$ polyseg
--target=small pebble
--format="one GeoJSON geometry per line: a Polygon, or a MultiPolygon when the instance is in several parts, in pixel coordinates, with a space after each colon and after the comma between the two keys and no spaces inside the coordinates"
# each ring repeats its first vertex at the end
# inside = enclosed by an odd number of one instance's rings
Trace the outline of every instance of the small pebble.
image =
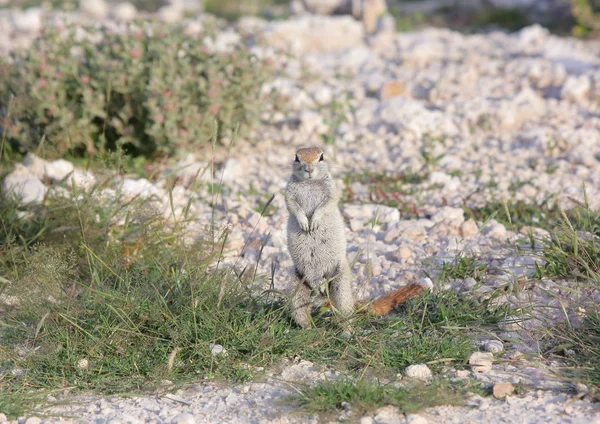
{"type": "Polygon", "coordinates": [[[512,383],[496,383],[493,387],[493,396],[497,398],[503,398],[514,393],[515,389],[515,388],[512,383]]]}
{"type": "Polygon", "coordinates": [[[489,340],[485,342],[484,347],[484,348],[486,352],[494,353],[499,353],[503,351],[504,349],[504,345],[501,341],[497,340],[489,340]]]}
{"type": "Polygon", "coordinates": [[[183,413],[174,417],[171,421],[172,424],[195,424],[195,419],[193,415],[188,413],[183,413]]]}
{"type": "Polygon", "coordinates": [[[428,420],[423,417],[419,415],[413,414],[411,414],[407,416],[406,420],[407,424],[428,424],[428,420]]]}
{"type": "Polygon", "coordinates": [[[489,372],[492,368],[493,354],[486,352],[475,352],[470,355],[469,362],[473,371],[480,373],[489,372]]]}
{"type": "Polygon", "coordinates": [[[411,365],[406,368],[405,371],[406,376],[417,379],[422,380],[427,380],[432,378],[432,373],[428,366],[424,364],[414,364],[416,365],[411,365]]]}

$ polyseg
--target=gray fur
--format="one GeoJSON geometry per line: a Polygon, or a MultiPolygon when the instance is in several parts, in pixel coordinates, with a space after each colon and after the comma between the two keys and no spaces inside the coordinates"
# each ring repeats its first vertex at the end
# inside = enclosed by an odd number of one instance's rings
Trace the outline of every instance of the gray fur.
{"type": "Polygon", "coordinates": [[[315,294],[322,291],[324,282],[329,281],[329,295],[336,312],[346,317],[353,312],[354,302],[351,287],[350,272],[346,256],[346,244],[343,219],[338,207],[338,199],[336,185],[332,179],[325,161],[304,162],[301,157],[299,162],[294,162],[293,171],[285,192],[285,200],[289,213],[288,228],[288,248],[295,266],[298,283],[292,298],[292,314],[295,321],[304,328],[311,327],[310,311],[311,297],[315,294]]]}

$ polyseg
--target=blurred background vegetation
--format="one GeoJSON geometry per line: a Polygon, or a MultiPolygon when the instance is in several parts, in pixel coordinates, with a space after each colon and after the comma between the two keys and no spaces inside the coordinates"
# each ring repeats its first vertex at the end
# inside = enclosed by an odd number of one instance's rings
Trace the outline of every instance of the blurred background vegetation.
{"type": "MultiPolygon", "coordinates": [[[[396,19],[398,30],[410,30],[426,25],[444,26],[465,31],[479,30],[492,26],[515,30],[532,23],[539,23],[557,32],[563,33],[570,32],[577,36],[597,36],[600,29],[600,0],[543,0],[539,1],[515,0],[473,0],[469,1],[447,0],[387,0],[389,9],[396,19]]],[[[229,20],[235,20],[242,16],[252,15],[272,19],[281,19],[289,16],[289,0],[182,0],[187,4],[197,4],[199,9],[229,20]]],[[[79,0],[5,0],[5,4],[0,0],[0,6],[24,8],[43,6],[59,9],[75,10],[79,0]]],[[[169,4],[171,0],[129,0],[138,10],[146,12],[155,12],[160,8],[169,4]]],[[[107,0],[107,2],[117,4],[121,0],[107,0]]]]}
{"type": "MultiPolygon", "coordinates": [[[[218,20],[203,21],[202,43],[192,43],[181,28],[145,32],[130,24],[130,30],[117,34],[102,28],[86,28],[89,37],[76,37],[74,27],[66,38],[48,27],[29,50],[12,53],[10,58],[0,58],[0,93],[12,93],[0,96],[2,116],[0,160],[15,159],[29,151],[38,151],[43,144],[45,157],[84,157],[117,150],[149,158],[171,156],[181,148],[196,149],[208,144],[214,127],[218,128],[218,140],[238,126],[242,135],[253,128],[277,103],[261,90],[264,82],[272,79],[274,70],[267,61],[257,59],[244,45],[244,40],[238,40],[229,51],[214,47],[218,20]]],[[[470,2],[451,0],[388,0],[388,9],[399,31],[408,31],[431,25],[445,27],[468,33],[498,29],[513,31],[536,22],[559,34],[583,37],[597,37],[600,30],[600,0],[474,0],[470,2]]],[[[186,16],[192,17],[203,10],[232,22],[242,16],[257,16],[267,19],[283,19],[290,15],[290,0],[177,0],[186,4],[186,16]]],[[[76,10],[80,0],[0,0],[4,7],[76,10]]],[[[175,0],[129,0],[140,12],[153,13],[175,0]]],[[[124,2],[120,0],[99,0],[115,5],[124,2]]]]}

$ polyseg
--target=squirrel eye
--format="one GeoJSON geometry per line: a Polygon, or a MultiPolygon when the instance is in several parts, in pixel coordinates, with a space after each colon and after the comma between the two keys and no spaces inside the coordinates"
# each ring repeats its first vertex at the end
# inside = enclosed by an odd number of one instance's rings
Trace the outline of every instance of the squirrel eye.
{"type": "Polygon", "coordinates": [[[323,152],[320,156],[319,161],[323,161],[324,160],[324,156],[323,152]]]}
{"type": "Polygon", "coordinates": [[[296,153],[295,158],[295,162],[300,162],[298,155],[296,153]]]}

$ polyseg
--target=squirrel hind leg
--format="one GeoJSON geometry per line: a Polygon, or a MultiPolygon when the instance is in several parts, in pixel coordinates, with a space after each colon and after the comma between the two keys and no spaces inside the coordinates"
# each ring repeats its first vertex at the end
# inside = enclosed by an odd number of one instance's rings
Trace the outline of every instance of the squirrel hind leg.
{"type": "Polygon", "coordinates": [[[312,325],[312,321],[310,313],[311,310],[312,290],[306,283],[302,277],[298,275],[299,279],[291,298],[291,314],[294,321],[303,328],[310,328],[312,325]]]}
{"type": "Polygon", "coordinates": [[[339,314],[345,317],[352,315],[354,308],[354,299],[352,290],[350,274],[348,270],[343,270],[329,283],[329,292],[332,305],[339,314]]]}

